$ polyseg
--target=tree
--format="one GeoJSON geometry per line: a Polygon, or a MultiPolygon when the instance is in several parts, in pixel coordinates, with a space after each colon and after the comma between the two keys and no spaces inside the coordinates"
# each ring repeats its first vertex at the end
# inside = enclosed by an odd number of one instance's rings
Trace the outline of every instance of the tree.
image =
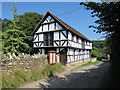
{"type": "Polygon", "coordinates": [[[120,24],[119,26],[120,22],[120,1],[118,2],[102,2],[98,3],[92,2],[80,3],[80,5],[84,5],[86,10],[92,10],[91,15],[92,13],[92,17],[96,17],[95,16],[99,18],[99,19],[94,22],[98,24],[98,26],[91,26],[93,25],[89,26],[95,29],[94,31],[97,33],[105,32],[106,34],[106,36],[109,42],[108,42],[111,53],[111,59],[110,76],[110,80],[111,78],[110,85],[112,87],[119,87],[120,77],[119,79],[120,74],[119,69],[120,71],[120,61],[119,57],[120,51],[120,24]],[[115,81],[117,80],[118,82],[115,81]]]}
{"type": "MultiPolygon", "coordinates": [[[[24,40],[26,36],[23,31],[20,31],[20,28],[16,26],[15,27],[14,29],[9,29],[5,30],[2,34],[2,48],[4,53],[11,53],[20,54],[22,52],[26,52],[24,51],[29,50],[29,48],[28,46],[27,48],[28,44],[24,42],[24,40]]],[[[13,27],[15,25],[9,25],[13,27]]]]}
{"type": "Polygon", "coordinates": [[[22,15],[19,15],[19,20],[17,24],[20,28],[21,26],[21,30],[27,35],[25,41],[24,39],[25,43],[27,43],[28,44],[30,48],[29,51],[26,52],[29,52],[31,54],[38,53],[38,49],[33,49],[33,41],[32,43],[33,39],[33,35],[31,34],[35,27],[38,23],[39,21],[40,23],[41,18],[42,20],[43,15],[41,15],[35,12],[29,12],[22,15]]]}
{"type": "Polygon", "coordinates": [[[11,28],[11,29],[13,28],[9,26],[12,25],[12,21],[9,19],[4,18],[3,21],[1,18],[2,28],[2,32],[4,32],[6,30],[11,28]]]}
{"type": "Polygon", "coordinates": [[[15,24],[18,22],[18,15],[16,13],[18,9],[16,7],[16,3],[14,3],[14,8],[10,10],[13,10],[14,19],[12,20],[5,19],[2,21],[3,25],[2,41],[3,54],[4,53],[10,53],[8,52],[12,53],[19,54],[22,52],[29,51],[29,49],[30,49],[28,44],[25,42],[26,36],[26,34],[22,31],[20,30],[22,29],[15,24]]]}
{"type": "Polygon", "coordinates": [[[107,51],[107,47],[105,41],[106,40],[95,40],[97,41],[92,41],[93,47],[92,51],[91,52],[92,57],[93,56],[100,57],[105,57],[103,58],[107,57],[108,52],[107,51]]]}
{"type": "Polygon", "coordinates": [[[17,25],[22,28],[22,31],[24,31],[26,35],[30,36],[35,27],[38,23],[39,21],[40,23],[41,18],[42,20],[43,15],[41,15],[35,12],[29,12],[22,15],[19,15],[19,20],[17,24],[17,25]]]}

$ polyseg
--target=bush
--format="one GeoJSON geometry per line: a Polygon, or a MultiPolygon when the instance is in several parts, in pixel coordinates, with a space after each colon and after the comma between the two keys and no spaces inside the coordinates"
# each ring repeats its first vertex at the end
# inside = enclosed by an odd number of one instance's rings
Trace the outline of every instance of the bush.
{"type": "Polygon", "coordinates": [[[28,82],[30,82],[34,81],[39,80],[47,76],[52,76],[56,74],[58,72],[62,72],[64,70],[61,64],[59,63],[58,63],[54,65],[50,65],[48,64],[41,68],[33,69],[29,71],[26,72],[21,70],[17,71],[16,70],[10,74],[4,73],[2,75],[2,87],[5,88],[15,88],[19,87],[24,84],[28,82]]]}

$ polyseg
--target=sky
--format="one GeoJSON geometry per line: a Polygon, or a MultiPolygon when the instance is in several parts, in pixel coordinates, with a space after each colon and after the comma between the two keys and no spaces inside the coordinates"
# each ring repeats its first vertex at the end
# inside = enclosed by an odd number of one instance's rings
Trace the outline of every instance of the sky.
{"type": "MultiPolygon", "coordinates": [[[[79,2],[17,2],[16,4],[18,9],[21,9],[19,10],[18,10],[17,14],[20,15],[21,15],[27,12],[36,12],[40,14],[45,15],[46,12],[48,11],[52,13],[65,22],[69,25],[76,29],[78,31],[85,36],[91,40],[102,40],[105,39],[101,37],[103,36],[102,34],[98,34],[92,31],[94,30],[93,28],[89,28],[89,25],[97,25],[93,22],[98,19],[96,18],[91,17],[91,12],[90,10],[86,10],[85,11],[84,6],[79,5],[79,2]]],[[[14,3],[9,0],[7,1],[9,2],[2,2],[2,19],[6,18],[9,19],[13,19],[13,11],[12,11],[9,9],[14,7],[13,6],[14,3]]]]}

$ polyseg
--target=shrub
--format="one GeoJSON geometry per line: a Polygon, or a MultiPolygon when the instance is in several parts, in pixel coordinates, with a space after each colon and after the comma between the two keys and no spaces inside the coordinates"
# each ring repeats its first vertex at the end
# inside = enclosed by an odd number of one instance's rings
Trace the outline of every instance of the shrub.
{"type": "Polygon", "coordinates": [[[19,87],[24,84],[28,82],[30,82],[34,81],[39,80],[47,76],[52,76],[56,74],[58,72],[60,72],[64,70],[60,63],[58,63],[54,65],[50,65],[48,64],[46,65],[41,68],[32,69],[32,70],[26,72],[21,70],[16,71],[18,70],[17,69],[13,72],[9,74],[5,73],[2,74],[2,87],[5,88],[15,88],[19,87]]]}

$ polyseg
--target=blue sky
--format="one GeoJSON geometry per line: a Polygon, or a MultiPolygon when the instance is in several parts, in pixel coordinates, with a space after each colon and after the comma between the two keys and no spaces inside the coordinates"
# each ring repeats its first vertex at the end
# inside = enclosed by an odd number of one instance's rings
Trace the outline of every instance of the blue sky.
{"type": "MultiPolygon", "coordinates": [[[[98,18],[92,18],[90,12],[92,11],[85,10],[84,7],[79,5],[79,2],[17,2],[17,8],[20,9],[22,9],[16,13],[20,15],[25,13],[26,12],[36,12],[43,15],[48,11],[49,11],[65,22],[77,30],[91,40],[101,40],[104,38],[100,38],[104,35],[99,34],[95,34],[97,33],[93,32],[93,29],[88,27],[90,26],[88,25],[97,25],[93,22],[98,18]]],[[[2,18],[13,19],[13,11],[10,10],[10,8],[13,8],[13,2],[2,2],[2,18]]]]}

